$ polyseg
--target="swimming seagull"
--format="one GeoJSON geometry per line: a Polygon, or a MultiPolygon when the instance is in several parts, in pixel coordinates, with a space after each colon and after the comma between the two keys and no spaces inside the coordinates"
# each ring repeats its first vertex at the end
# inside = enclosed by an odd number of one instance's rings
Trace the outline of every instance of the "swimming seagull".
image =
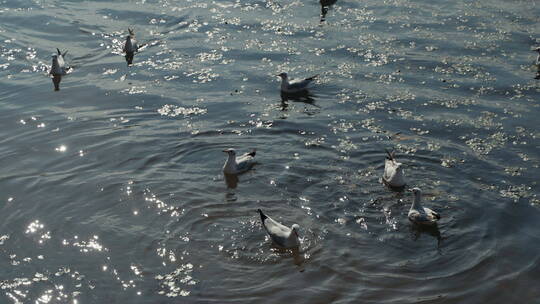
{"type": "Polygon", "coordinates": [[[422,207],[421,202],[422,191],[416,187],[408,190],[412,191],[414,195],[414,199],[410,209],[408,213],[408,217],[411,222],[422,225],[435,225],[438,220],[440,219],[440,215],[436,212],[428,208],[422,207]]]}
{"type": "Polygon", "coordinates": [[[281,77],[282,81],[281,86],[281,91],[285,93],[297,93],[302,92],[308,89],[308,87],[310,84],[318,75],[313,76],[300,81],[296,81],[290,82],[289,81],[287,73],[281,73],[277,75],[277,76],[281,77]]]}
{"type": "Polygon", "coordinates": [[[406,183],[404,177],[403,164],[397,161],[395,157],[395,151],[390,152],[386,149],[387,156],[385,160],[385,164],[384,173],[382,178],[384,183],[392,187],[401,188],[399,187],[404,187],[406,183]]]}
{"type": "Polygon", "coordinates": [[[67,70],[70,68],[66,68],[66,66],[64,58],[67,53],[67,51],[65,51],[62,55],[62,53],[57,47],[57,54],[53,54],[52,57],[52,64],[51,69],[49,74],[53,76],[53,82],[55,90],[56,91],[60,90],[59,86],[61,81],[61,77],[67,74],[67,70]]]}
{"type": "Polygon", "coordinates": [[[228,158],[224,165],[223,170],[224,174],[239,174],[244,172],[250,169],[255,163],[254,158],[256,154],[256,150],[251,151],[253,152],[246,153],[237,157],[235,149],[230,148],[222,151],[228,153],[228,158]]]}
{"type": "Polygon", "coordinates": [[[134,32],[132,29],[128,28],[129,35],[126,37],[126,41],[123,50],[126,53],[125,58],[126,60],[128,65],[131,65],[134,57],[135,52],[138,52],[139,47],[138,46],[137,41],[136,41],[134,32]]]}
{"type": "Polygon", "coordinates": [[[535,79],[540,79],[540,47],[538,47],[532,50],[538,52],[538,55],[535,64],[537,68],[537,70],[536,74],[535,79]]]}
{"type": "Polygon", "coordinates": [[[300,243],[298,233],[299,225],[293,224],[290,228],[285,226],[269,217],[263,213],[261,209],[258,209],[261,219],[262,224],[268,234],[274,243],[278,246],[284,248],[298,248],[300,243]]]}
{"type": "Polygon", "coordinates": [[[535,64],[536,65],[540,68],[540,47],[537,47],[532,50],[538,52],[538,54],[535,64]]]}

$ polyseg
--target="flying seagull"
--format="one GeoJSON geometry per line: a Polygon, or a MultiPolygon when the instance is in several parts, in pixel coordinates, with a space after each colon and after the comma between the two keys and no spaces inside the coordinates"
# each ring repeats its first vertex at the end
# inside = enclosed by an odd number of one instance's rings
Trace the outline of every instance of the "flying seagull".
{"type": "Polygon", "coordinates": [[[298,233],[299,225],[293,224],[290,228],[285,226],[269,217],[263,213],[261,209],[258,209],[261,219],[262,224],[268,234],[274,243],[278,246],[282,248],[298,248],[300,243],[298,233]]]}

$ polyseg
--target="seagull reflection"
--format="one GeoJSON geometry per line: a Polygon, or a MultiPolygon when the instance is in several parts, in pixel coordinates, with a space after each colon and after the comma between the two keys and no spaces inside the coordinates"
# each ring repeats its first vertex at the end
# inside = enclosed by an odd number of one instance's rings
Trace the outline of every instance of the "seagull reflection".
{"type": "Polygon", "coordinates": [[[315,104],[315,99],[312,97],[317,97],[308,90],[307,89],[302,91],[294,93],[287,93],[282,91],[280,95],[282,104],[282,107],[285,103],[285,109],[286,107],[286,103],[287,101],[300,102],[312,105],[316,107],[321,108],[315,104]]]}
{"type": "Polygon", "coordinates": [[[540,47],[537,47],[532,50],[538,52],[538,55],[535,64],[537,69],[535,79],[540,79],[540,47]]]}
{"type": "Polygon", "coordinates": [[[336,0],[320,0],[321,10],[321,17],[320,21],[323,22],[325,21],[326,15],[328,11],[328,8],[333,5],[338,1],[336,0]]]}
{"type": "Polygon", "coordinates": [[[437,249],[440,250],[440,247],[442,239],[441,234],[438,228],[437,224],[436,224],[432,226],[421,225],[415,224],[414,223],[409,227],[411,227],[411,231],[412,235],[414,241],[418,240],[422,233],[423,234],[427,234],[437,239],[437,249]]]}
{"type": "Polygon", "coordinates": [[[239,180],[237,175],[235,174],[228,174],[224,173],[224,179],[226,183],[228,188],[233,189],[237,188],[238,182],[239,180]]]}

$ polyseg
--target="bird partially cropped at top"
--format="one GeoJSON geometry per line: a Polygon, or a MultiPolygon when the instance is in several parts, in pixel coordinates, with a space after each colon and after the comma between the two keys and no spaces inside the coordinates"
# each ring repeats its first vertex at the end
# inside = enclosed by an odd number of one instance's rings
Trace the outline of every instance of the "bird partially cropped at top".
{"type": "Polygon", "coordinates": [[[236,149],[230,148],[222,151],[228,154],[228,157],[224,165],[223,170],[224,174],[239,174],[244,172],[250,169],[255,163],[254,158],[256,154],[256,149],[251,152],[243,154],[239,156],[236,155],[236,149]]]}
{"type": "Polygon", "coordinates": [[[280,76],[282,80],[281,85],[281,91],[285,93],[297,93],[302,92],[308,89],[308,88],[311,83],[318,75],[313,76],[300,81],[294,81],[290,82],[287,73],[281,73],[276,76],[280,76]]]}
{"type": "Polygon", "coordinates": [[[126,54],[125,57],[128,65],[132,64],[134,56],[134,55],[137,51],[138,53],[139,47],[135,38],[135,34],[133,30],[133,29],[128,28],[129,35],[126,38],[125,44],[124,45],[123,50],[126,54]]]}
{"type": "Polygon", "coordinates": [[[393,150],[392,152],[385,150],[387,154],[385,161],[384,173],[382,178],[383,182],[391,187],[397,188],[404,187],[406,184],[404,176],[403,164],[397,161],[395,157],[395,153],[393,150]]]}
{"type": "Polygon", "coordinates": [[[536,74],[535,79],[540,79],[540,47],[537,47],[532,50],[538,52],[538,55],[535,64],[537,68],[537,70],[536,74]]]}
{"type": "Polygon", "coordinates": [[[287,249],[298,248],[300,244],[299,239],[298,233],[299,225],[293,224],[290,228],[276,221],[263,213],[261,209],[256,210],[259,212],[262,224],[264,228],[274,243],[279,247],[287,249]]]}
{"type": "Polygon", "coordinates": [[[408,190],[412,191],[414,196],[413,202],[410,209],[408,213],[408,217],[410,221],[416,224],[432,226],[436,224],[441,217],[438,213],[428,208],[421,206],[421,201],[422,193],[420,189],[416,187],[408,190]]]}

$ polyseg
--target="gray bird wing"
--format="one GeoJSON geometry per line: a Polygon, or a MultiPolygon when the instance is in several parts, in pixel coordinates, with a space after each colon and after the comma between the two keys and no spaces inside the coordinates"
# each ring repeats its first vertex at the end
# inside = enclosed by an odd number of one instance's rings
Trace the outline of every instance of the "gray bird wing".
{"type": "Polygon", "coordinates": [[[273,241],[278,245],[284,247],[290,247],[289,237],[292,231],[292,229],[283,225],[280,223],[267,216],[263,223],[265,229],[273,241]]]}
{"type": "Polygon", "coordinates": [[[237,170],[240,171],[246,170],[250,168],[253,164],[253,156],[250,155],[250,153],[246,153],[242,155],[241,155],[236,158],[237,166],[237,170]]]}

